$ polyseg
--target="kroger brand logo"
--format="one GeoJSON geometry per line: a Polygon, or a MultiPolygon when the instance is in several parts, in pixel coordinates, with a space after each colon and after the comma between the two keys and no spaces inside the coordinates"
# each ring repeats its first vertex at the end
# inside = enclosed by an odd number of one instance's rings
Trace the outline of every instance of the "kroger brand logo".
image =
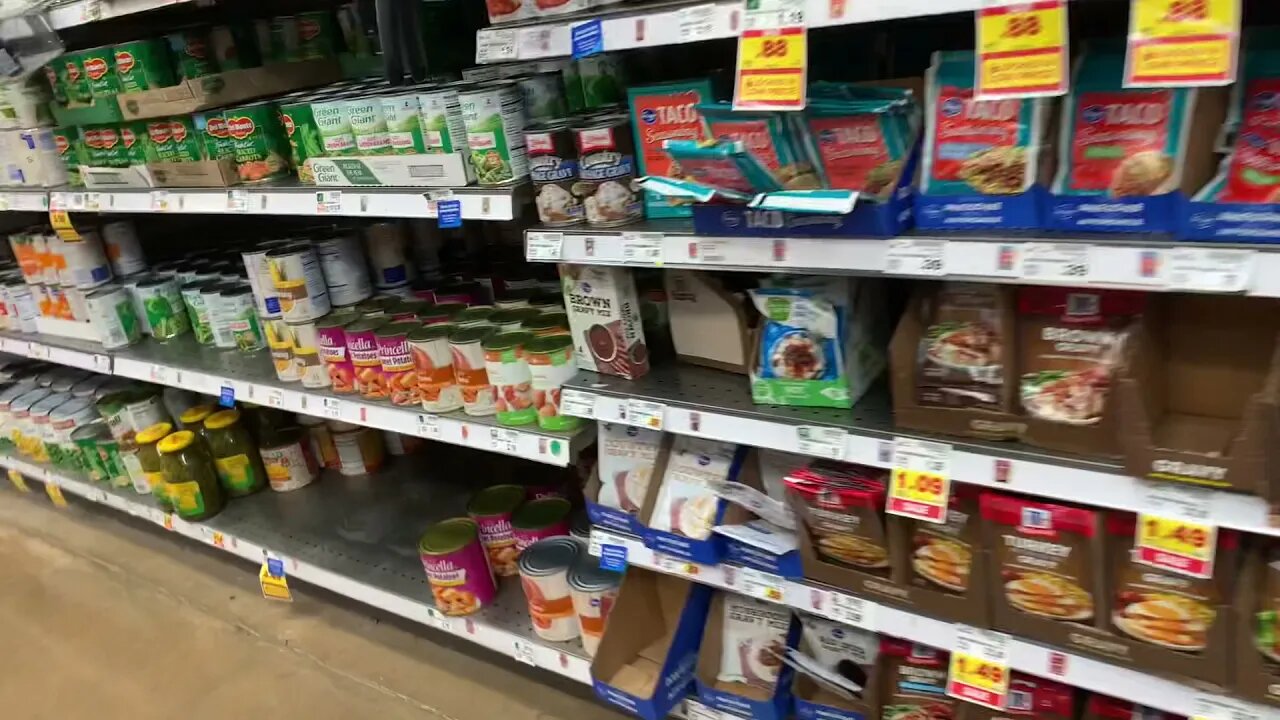
{"type": "Polygon", "coordinates": [[[711,462],[711,458],[706,455],[699,455],[697,459],[697,463],[701,466],[707,466],[711,462]]]}
{"type": "Polygon", "coordinates": [[[944,116],[949,117],[954,117],[962,113],[964,108],[964,103],[962,99],[953,97],[945,100],[942,104],[941,109],[944,116]]]}
{"type": "Polygon", "coordinates": [[[641,113],[641,119],[646,124],[653,124],[657,119],[657,112],[651,108],[646,108],[641,113]]]}
{"type": "Polygon", "coordinates": [[[582,292],[588,294],[592,292],[592,288],[588,282],[582,282],[580,287],[582,292]]]}
{"type": "Polygon", "coordinates": [[[1100,122],[1104,119],[1106,112],[1104,106],[1094,105],[1085,107],[1082,113],[1083,121],[1092,124],[1100,122]]]}
{"type": "Polygon", "coordinates": [[[831,629],[831,634],[833,638],[839,639],[843,639],[846,634],[841,628],[837,627],[831,629]]]}

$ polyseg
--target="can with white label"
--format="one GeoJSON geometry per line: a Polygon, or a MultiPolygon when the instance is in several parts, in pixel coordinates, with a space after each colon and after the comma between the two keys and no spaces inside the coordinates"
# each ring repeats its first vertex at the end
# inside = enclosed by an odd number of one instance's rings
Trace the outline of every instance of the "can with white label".
{"type": "Polygon", "coordinates": [[[85,299],[92,325],[97,331],[100,340],[105,349],[114,349],[131,345],[139,341],[142,336],[141,326],[128,290],[120,286],[110,285],[90,292],[85,299]]]}
{"type": "Polygon", "coordinates": [[[273,285],[279,301],[281,315],[286,322],[303,322],[315,320],[330,312],[331,305],[320,263],[315,251],[308,243],[295,243],[268,252],[266,258],[273,285]]]}
{"type": "Polygon", "coordinates": [[[370,263],[370,270],[376,287],[380,290],[401,286],[416,278],[416,270],[408,259],[407,244],[402,225],[397,222],[388,221],[369,224],[365,229],[365,247],[370,263]]]}
{"type": "Polygon", "coordinates": [[[139,273],[119,280],[119,284],[129,292],[139,324],[141,332],[145,335],[151,335],[151,328],[143,304],[141,295],[138,291],[138,285],[153,278],[150,273],[139,273]]]}
{"type": "Polygon", "coordinates": [[[303,386],[309,388],[325,388],[330,386],[330,377],[319,353],[320,349],[319,336],[314,322],[288,324],[292,342],[291,353],[296,373],[303,386]]]}
{"type": "Polygon", "coordinates": [[[254,353],[266,347],[265,339],[257,313],[251,288],[242,283],[234,283],[229,287],[224,284],[215,307],[217,315],[210,317],[212,321],[229,335],[233,347],[243,353],[254,353]]]}
{"type": "Polygon", "coordinates": [[[134,224],[129,220],[118,220],[104,223],[101,227],[101,233],[107,256],[113,271],[117,276],[125,276],[146,270],[146,262],[134,224]]]}
{"type": "Polygon", "coordinates": [[[75,241],[61,241],[61,250],[66,270],[60,273],[63,285],[81,288],[93,288],[112,280],[112,273],[102,241],[96,231],[86,230],[80,233],[82,239],[75,241]]]}
{"type": "Polygon", "coordinates": [[[270,241],[261,244],[257,249],[241,253],[247,276],[257,302],[259,314],[264,318],[277,317],[281,315],[280,303],[272,279],[266,256],[270,250],[288,245],[288,241],[270,241]]]}
{"type": "Polygon", "coordinates": [[[290,327],[285,321],[279,318],[263,319],[267,341],[273,366],[276,372],[278,379],[284,382],[298,381],[297,366],[293,360],[293,342],[290,327]]]}
{"type": "Polygon", "coordinates": [[[372,296],[368,266],[358,239],[352,235],[339,235],[315,242],[316,252],[320,262],[331,304],[338,307],[354,305],[372,296]]]}
{"type": "Polygon", "coordinates": [[[11,325],[12,329],[26,333],[33,333],[37,332],[36,318],[40,315],[30,287],[24,283],[13,283],[6,286],[6,297],[5,302],[8,307],[11,325]]]}

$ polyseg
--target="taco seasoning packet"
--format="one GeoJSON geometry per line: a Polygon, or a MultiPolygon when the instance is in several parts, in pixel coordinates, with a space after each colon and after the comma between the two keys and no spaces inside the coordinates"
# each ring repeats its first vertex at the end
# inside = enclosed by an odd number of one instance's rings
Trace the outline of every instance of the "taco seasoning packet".
{"type": "MultiPolygon", "coordinates": [[[[1262,38],[1256,34],[1246,34],[1246,49],[1241,81],[1233,86],[1232,104],[1223,131],[1224,139],[1229,141],[1224,147],[1230,154],[1223,162],[1217,176],[1197,195],[1196,200],[1230,203],[1280,203],[1280,81],[1280,52],[1272,46],[1258,46],[1262,38]]],[[[1266,28],[1271,34],[1267,39],[1275,42],[1276,29],[1266,28]]]]}
{"type": "Polygon", "coordinates": [[[1280,28],[1274,27],[1247,28],[1243,35],[1240,53],[1241,60],[1240,77],[1232,86],[1227,115],[1219,136],[1216,149],[1220,152],[1230,152],[1239,129],[1244,124],[1247,115],[1260,112],[1271,115],[1274,123],[1274,114],[1280,111],[1280,106],[1274,101],[1280,89],[1280,48],[1280,28]]]}
{"type": "MultiPolygon", "coordinates": [[[[640,174],[662,176],[679,179],[683,177],[682,169],[664,150],[665,143],[670,140],[698,141],[703,138],[703,124],[697,106],[712,99],[712,89],[710,80],[702,79],[628,88],[631,122],[635,136],[636,157],[640,174]]],[[[645,213],[648,218],[689,217],[692,211],[686,202],[682,204],[651,191],[645,191],[645,213]]]]}
{"type": "Polygon", "coordinates": [[[784,606],[731,593],[723,593],[722,642],[719,670],[716,679],[716,687],[725,691],[741,693],[742,689],[733,685],[744,684],[768,692],[761,699],[765,699],[774,689],[786,656],[787,637],[791,621],[791,610],[784,606]]]}
{"type": "Polygon", "coordinates": [[[1163,194],[1178,188],[1181,184],[1192,114],[1197,97],[1195,89],[1126,89],[1122,87],[1125,57],[1122,50],[1112,50],[1087,51],[1077,64],[1070,93],[1063,104],[1058,169],[1052,188],[1056,195],[1126,197],[1139,197],[1163,194]]]}
{"type": "Polygon", "coordinates": [[[1145,304],[1145,293],[1131,291],[1087,290],[1042,286],[1027,286],[1018,288],[1019,367],[1022,372],[1019,389],[1021,409],[1029,416],[1057,423],[1082,426],[1098,423],[1103,416],[1115,372],[1122,360],[1125,344],[1135,321],[1145,304]]]}
{"type": "MultiPolygon", "coordinates": [[[[1111,551],[1111,574],[1114,597],[1111,620],[1114,629],[1126,636],[1161,647],[1192,653],[1204,650],[1208,643],[1208,634],[1215,621],[1217,606],[1223,602],[1222,583],[1218,578],[1197,578],[1137,562],[1134,546],[1136,514],[1112,511],[1107,518],[1107,529],[1111,551]]],[[[1238,536],[1234,531],[1219,529],[1217,542],[1218,552],[1234,550],[1238,543],[1238,536]]],[[[1229,572],[1222,564],[1215,563],[1221,573],[1229,572]]]]}
{"type": "Polygon", "coordinates": [[[882,638],[880,654],[883,681],[881,718],[888,720],[926,718],[930,720],[954,720],[958,702],[945,693],[949,666],[949,652],[895,638],[882,638]]]}
{"type": "Polygon", "coordinates": [[[889,188],[900,173],[909,146],[908,125],[904,114],[905,102],[889,100],[851,101],[814,99],[806,107],[802,139],[808,146],[808,154],[813,157],[821,179],[823,187],[858,191],[872,196],[879,195],[889,188]]]}
{"type": "Polygon", "coordinates": [[[1037,181],[1040,149],[1047,119],[1047,101],[1043,99],[1008,99],[980,101],[974,99],[974,56],[972,52],[936,52],[926,75],[927,110],[925,116],[925,138],[923,147],[921,185],[923,194],[934,195],[980,194],[985,195],[1008,195],[1022,193],[1037,181]]]}
{"type": "Polygon", "coordinates": [[[1038,502],[996,493],[983,493],[980,498],[981,515],[990,529],[992,566],[998,571],[1005,601],[1014,609],[1040,618],[1088,624],[1095,616],[1097,591],[1092,546],[1100,540],[1100,513],[1086,509],[1038,502]]]}
{"type": "Polygon", "coordinates": [[[662,432],[619,424],[600,422],[598,433],[598,461],[597,470],[601,486],[598,495],[599,504],[618,509],[635,516],[642,506],[647,494],[662,437],[662,432]]]}
{"type": "Polygon", "coordinates": [[[1004,365],[1013,329],[1008,326],[1010,298],[1005,289],[989,284],[946,282],[928,300],[926,311],[930,323],[920,340],[916,361],[916,382],[917,402],[923,406],[1008,411],[1004,383],[1004,365]]]}
{"type": "Polygon", "coordinates": [[[773,192],[782,189],[782,184],[765,165],[739,141],[700,141],[670,140],[663,145],[672,165],[679,168],[681,177],[647,177],[640,183],[644,189],[669,198],[678,197],[705,202],[718,195],[729,200],[747,201],[757,193],[773,192]]]}
{"type": "Polygon", "coordinates": [[[819,460],[788,475],[786,479],[787,491],[796,501],[797,513],[817,555],[825,561],[847,566],[866,572],[888,575],[890,565],[886,529],[883,513],[887,488],[884,471],[851,464],[819,460]]]}
{"type": "Polygon", "coordinates": [[[696,107],[703,119],[706,136],[721,141],[738,142],[782,183],[782,189],[791,190],[818,189],[820,184],[802,145],[794,135],[793,128],[783,113],[770,112],[734,111],[729,103],[705,103],[696,107]]]}
{"type": "Polygon", "coordinates": [[[952,485],[946,520],[942,524],[908,518],[911,542],[911,584],[955,595],[964,595],[968,591],[974,555],[980,551],[980,529],[977,503],[979,493],[975,485],[952,485]]]}
{"type": "Polygon", "coordinates": [[[714,527],[720,519],[723,502],[715,492],[714,483],[729,480],[736,469],[737,446],[730,443],[683,436],[679,436],[673,443],[653,512],[648,523],[651,528],[680,535],[691,539],[702,540],[709,538],[714,527]]]}

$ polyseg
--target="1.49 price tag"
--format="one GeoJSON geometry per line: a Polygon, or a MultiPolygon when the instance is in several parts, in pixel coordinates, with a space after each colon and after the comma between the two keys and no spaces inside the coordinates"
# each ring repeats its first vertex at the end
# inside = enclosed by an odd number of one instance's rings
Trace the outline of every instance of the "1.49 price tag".
{"type": "Polygon", "coordinates": [[[1213,577],[1213,568],[1216,551],[1216,527],[1190,520],[1139,514],[1135,534],[1136,561],[1154,567],[1173,571],[1189,576],[1207,579],[1213,577]]]}
{"type": "Polygon", "coordinates": [[[961,625],[956,626],[956,643],[951,652],[949,674],[947,684],[947,695],[998,710],[1004,709],[1007,699],[1010,677],[1008,650],[1008,636],[1002,634],[961,625]]]}
{"type": "Polygon", "coordinates": [[[950,490],[949,467],[951,446],[946,444],[900,437],[895,439],[892,471],[886,509],[889,513],[941,524],[946,521],[950,490]]]}

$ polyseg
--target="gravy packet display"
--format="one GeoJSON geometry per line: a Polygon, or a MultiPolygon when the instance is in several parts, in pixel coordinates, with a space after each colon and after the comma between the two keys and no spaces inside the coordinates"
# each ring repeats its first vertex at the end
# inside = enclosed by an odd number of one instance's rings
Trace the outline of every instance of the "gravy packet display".
{"type": "Polygon", "coordinates": [[[799,648],[789,653],[797,669],[815,678],[825,685],[833,685],[857,698],[862,698],[879,653],[880,639],[876,633],[812,615],[801,614],[802,634],[799,648]]]}
{"type": "Polygon", "coordinates": [[[730,479],[738,447],[730,443],[680,436],[675,439],[668,460],[655,506],[648,524],[653,529],[674,533],[691,539],[702,540],[709,538],[715,525],[718,521],[722,502],[713,487],[713,483],[730,479]]]}
{"type": "Polygon", "coordinates": [[[917,402],[923,406],[975,408],[999,411],[1006,410],[1004,398],[1004,362],[1011,329],[1004,326],[1007,293],[993,285],[970,283],[946,282],[932,299],[931,323],[921,339],[917,354],[917,402]]]}
{"type": "Polygon", "coordinates": [[[808,467],[797,470],[786,478],[789,493],[798,499],[803,530],[809,533],[816,553],[825,560],[864,571],[887,575],[889,568],[887,537],[883,514],[886,492],[884,471],[843,463],[817,461],[808,467]]]}
{"type": "Polygon", "coordinates": [[[1113,197],[1138,197],[1162,194],[1177,189],[1181,184],[1193,108],[1198,94],[1195,89],[1126,89],[1122,87],[1125,57],[1123,50],[1108,48],[1087,52],[1077,63],[1070,92],[1063,105],[1058,170],[1051,190],[1058,195],[1093,195],[1113,197]]]}
{"type": "Polygon", "coordinates": [[[729,692],[737,691],[729,684],[740,683],[771,692],[776,684],[786,656],[787,637],[791,621],[791,611],[784,606],[725,592],[723,606],[722,648],[716,687],[729,692]]]}
{"type": "Polygon", "coordinates": [[[1070,425],[1091,425],[1100,421],[1105,410],[1115,372],[1123,357],[1124,347],[1134,321],[1145,305],[1145,294],[1131,291],[1087,290],[1040,286],[1018,288],[1019,366],[1021,373],[1019,392],[1022,412],[1042,420],[1070,425]]]}
{"type": "MultiPolygon", "coordinates": [[[[1112,512],[1107,516],[1107,529],[1111,539],[1111,573],[1114,599],[1111,611],[1111,626],[1126,636],[1161,647],[1187,652],[1203,651],[1208,645],[1208,634],[1216,619],[1217,606],[1223,602],[1218,580],[1197,578],[1139,563],[1134,549],[1136,516],[1132,513],[1112,512]]],[[[1218,531],[1218,549],[1234,548],[1238,541],[1235,532],[1223,529],[1218,531]]]]}
{"type": "Polygon", "coordinates": [[[974,99],[974,54],[967,52],[936,52],[926,76],[927,102],[921,183],[922,193],[930,195],[953,195],[966,194],[1007,195],[1021,193],[1035,183],[1048,105],[1045,99],[1008,99],[980,101],[974,99]]]}
{"type": "MultiPolygon", "coordinates": [[[[665,143],[670,140],[697,141],[703,137],[703,123],[696,106],[712,99],[712,89],[710,80],[702,79],[628,88],[628,95],[632,126],[634,130],[637,162],[640,174],[662,176],[679,179],[684,178],[683,170],[664,150],[665,143]]],[[[664,197],[652,191],[645,191],[645,215],[651,218],[688,217],[692,214],[687,203],[664,197]]]]}
{"type": "Polygon", "coordinates": [[[636,427],[600,422],[598,432],[598,472],[601,485],[597,500],[599,504],[618,509],[633,515],[642,507],[650,484],[656,458],[662,438],[662,432],[636,427]]]}
{"type": "Polygon", "coordinates": [[[1012,718],[1034,718],[1038,720],[1074,720],[1076,716],[1075,689],[1070,686],[1050,680],[1015,672],[1011,675],[1005,710],[996,710],[977,705],[966,706],[965,720],[1004,720],[1012,718]]]}
{"type": "Polygon", "coordinates": [[[911,536],[911,568],[910,581],[913,585],[963,596],[968,590],[974,555],[979,549],[979,519],[977,511],[978,492],[975,486],[952,485],[947,519],[942,524],[918,520],[908,520],[911,536]]]}
{"type": "Polygon", "coordinates": [[[881,644],[881,654],[883,682],[881,720],[954,720],[958,701],[946,695],[949,655],[946,651],[897,639],[884,638],[881,644]]]}
{"type": "Polygon", "coordinates": [[[1031,615],[1058,621],[1089,624],[1095,615],[1097,589],[1090,561],[1090,545],[1097,541],[1097,513],[1085,509],[1037,502],[995,493],[983,493],[980,498],[982,516],[992,529],[991,559],[999,572],[1004,598],[1012,608],[1031,615]]]}

